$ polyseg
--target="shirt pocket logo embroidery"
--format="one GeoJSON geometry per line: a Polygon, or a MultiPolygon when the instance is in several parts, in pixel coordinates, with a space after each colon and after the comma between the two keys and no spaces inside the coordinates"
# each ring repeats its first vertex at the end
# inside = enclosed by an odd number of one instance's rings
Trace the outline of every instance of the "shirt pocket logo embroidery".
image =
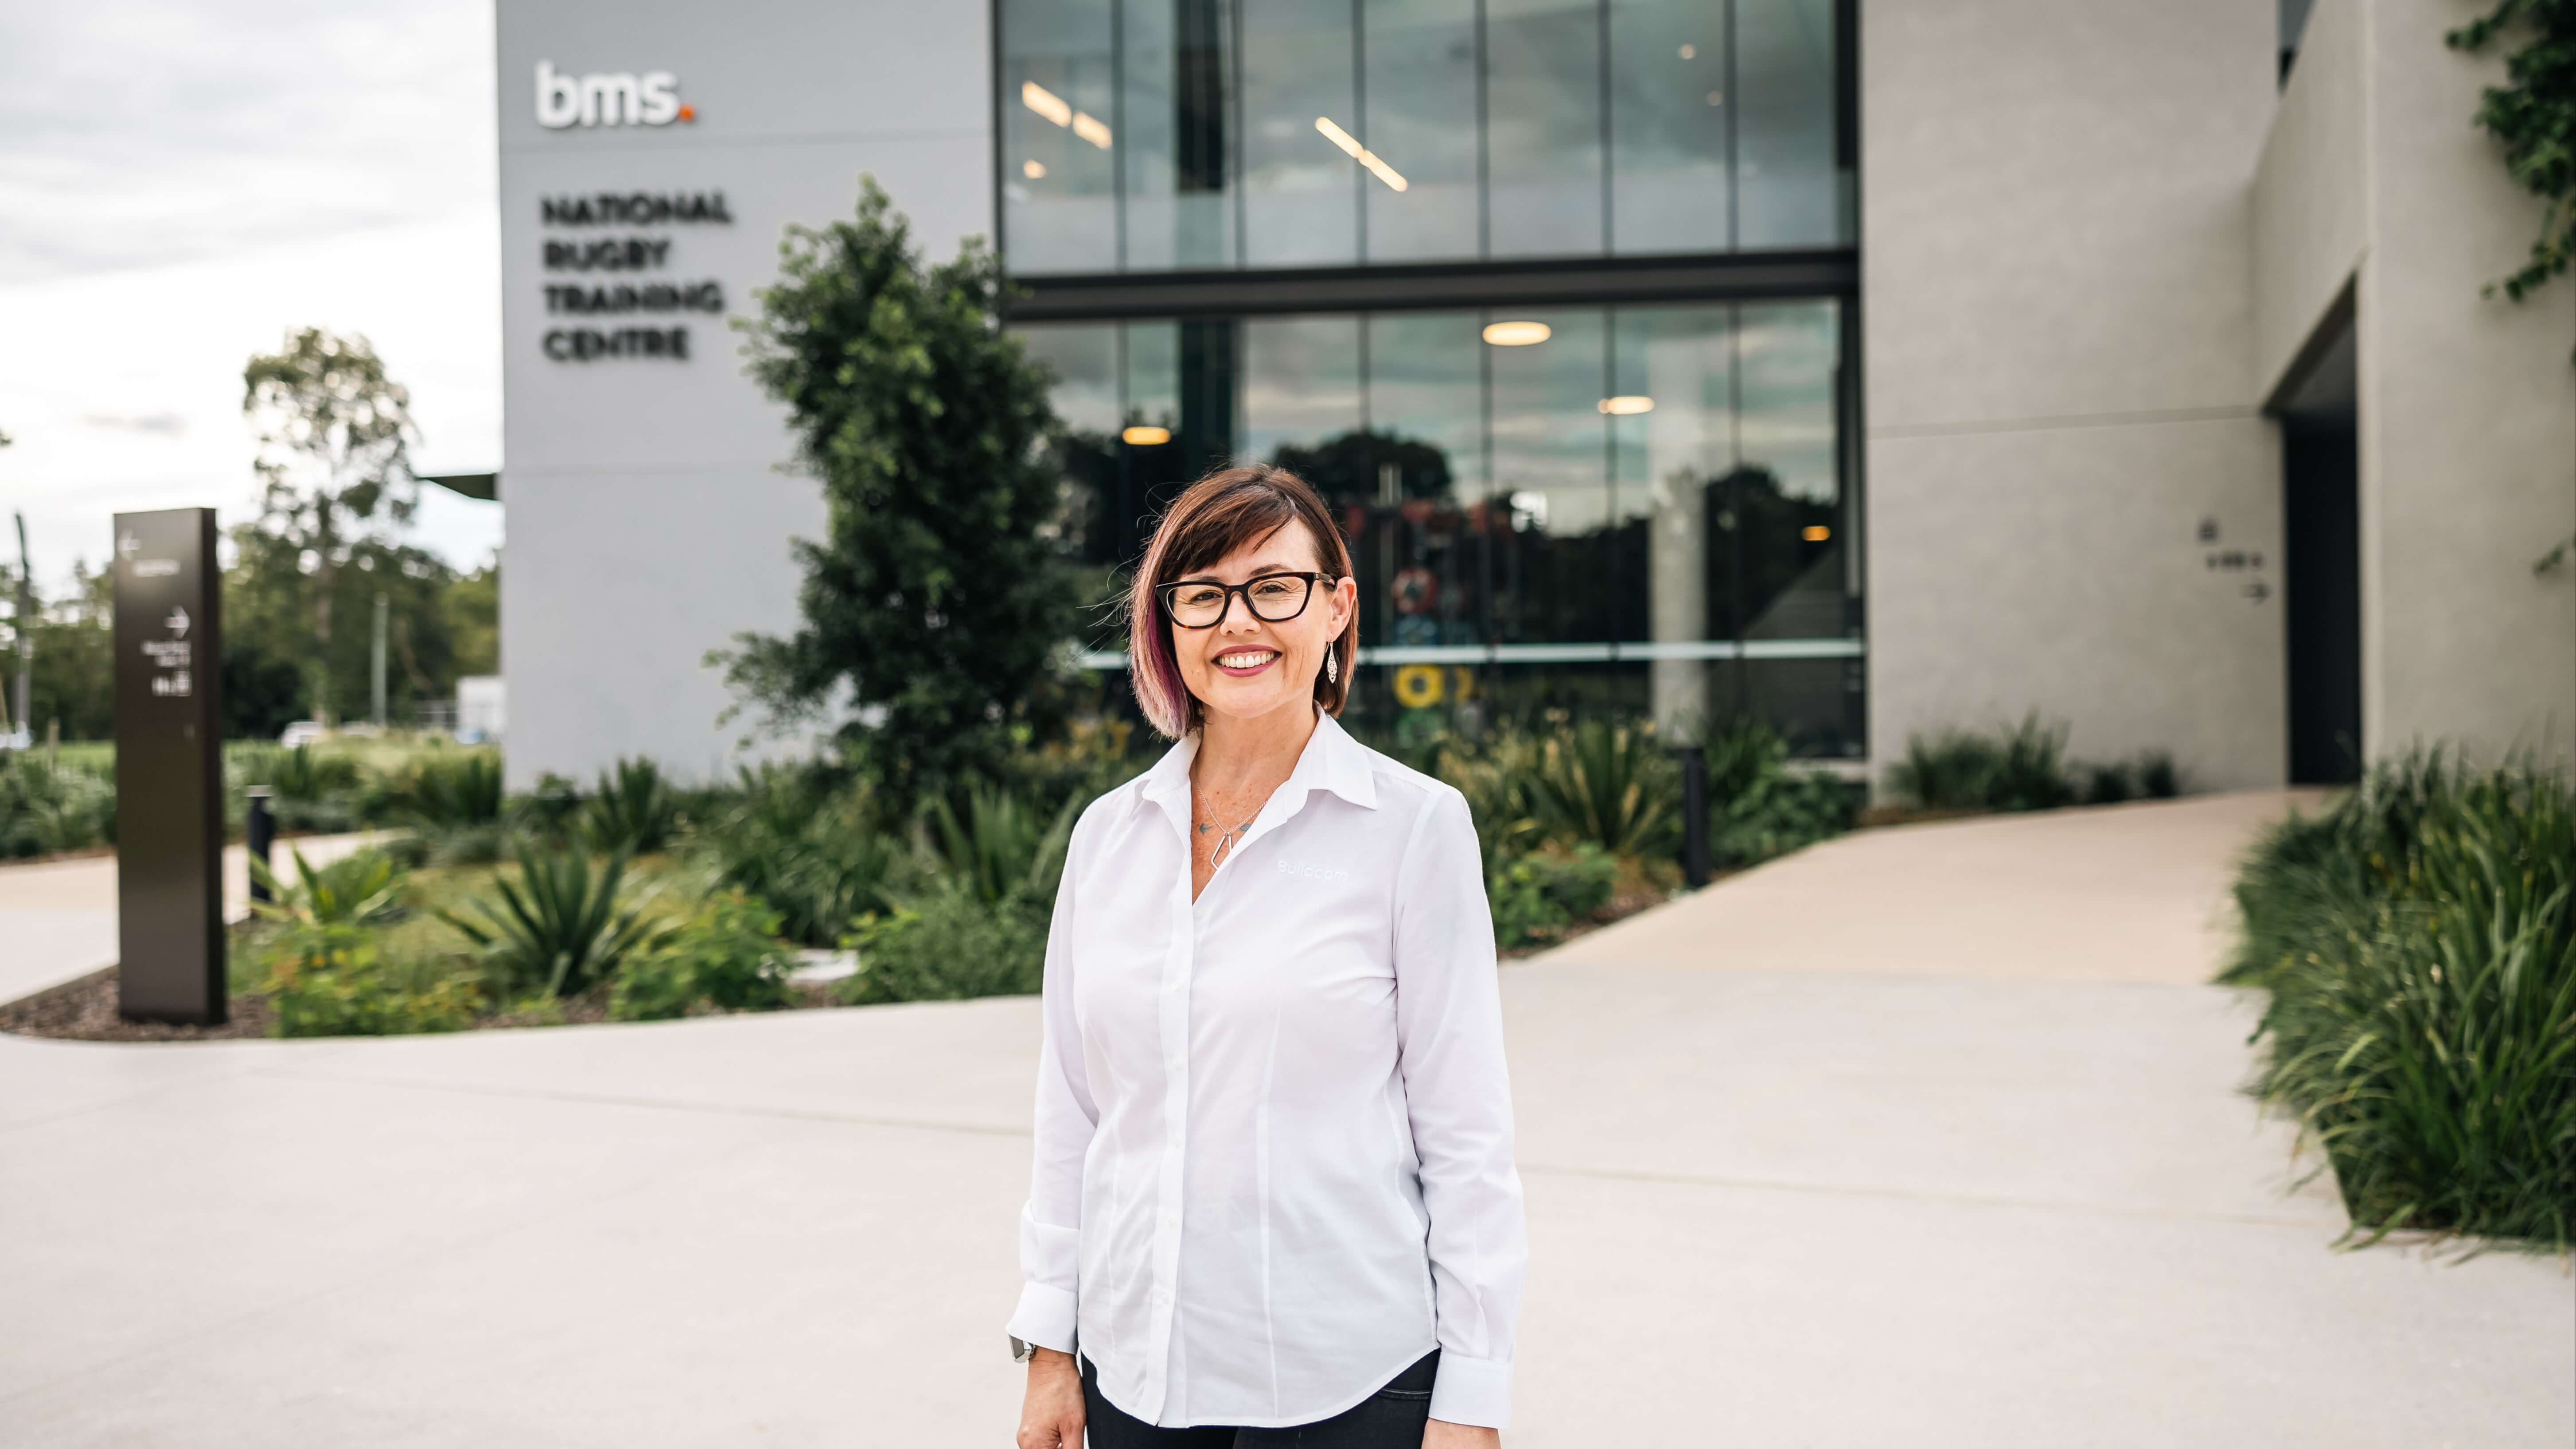
{"type": "Polygon", "coordinates": [[[1352,878],[1350,870],[1293,862],[1283,857],[1275,861],[1277,872],[1286,875],[1320,881],[1348,881],[1352,878]]]}

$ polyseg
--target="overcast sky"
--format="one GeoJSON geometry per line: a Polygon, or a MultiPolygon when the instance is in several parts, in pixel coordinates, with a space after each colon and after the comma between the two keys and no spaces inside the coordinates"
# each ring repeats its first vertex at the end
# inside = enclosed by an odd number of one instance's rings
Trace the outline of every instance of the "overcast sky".
{"type": "MultiPolygon", "coordinates": [[[[0,427],[16,444],[0,451],[0,509],[25,512],[40,581],[57,582],[77,557],[103,557],[115,511],[212,504],[228,525],[252,507],[251,440],[240,406],[243,360],[305,324],[366,334],[411,395],[424,440],[415,462],[424,471],[478,471],[500,463],[500,367],[491,0],[80,0],[76,3],[0,5],[0,427]]],[[[418,541],[470,566],[500,541],[499,509],[426,489],[418,541]]]]}

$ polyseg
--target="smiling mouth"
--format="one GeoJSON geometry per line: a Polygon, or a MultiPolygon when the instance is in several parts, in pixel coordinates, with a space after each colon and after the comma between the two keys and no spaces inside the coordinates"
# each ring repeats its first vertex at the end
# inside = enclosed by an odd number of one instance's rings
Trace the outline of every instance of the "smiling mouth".
{"type": "Polygon", "coordinates": [[[1246,677],[1257,674],[1268,667],[1280,657],[1280,651],[1261,648],[1229,650],[1215,657],[1214,664],[1221,671],[1234,677],[1246,677]]]}

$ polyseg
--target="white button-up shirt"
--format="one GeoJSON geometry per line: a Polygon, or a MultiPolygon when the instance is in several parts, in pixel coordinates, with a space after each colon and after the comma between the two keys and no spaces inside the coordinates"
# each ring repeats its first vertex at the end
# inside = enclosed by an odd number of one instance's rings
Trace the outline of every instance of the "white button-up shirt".
{"type": "Polygon", "coordinates": [[[1196,735],[1084,812],[1071,840],[1045,961],[1033,1185],[1020,1230],[1025,1284],[1010,1334],[1092,1360],[1108,1401],[1148,1424],[1275,1427],[1316,1422],[1351,1408],[1436,1346],[1441,1350],[1430,1415],[1453,1422],[1503,1427],[1527,1246],[1501,1029],[1495,949],[1476,836],[1460,793],[1366,748],[1323,715],[1293,770],[1193,903],[1190,774],[1196,735]]]}

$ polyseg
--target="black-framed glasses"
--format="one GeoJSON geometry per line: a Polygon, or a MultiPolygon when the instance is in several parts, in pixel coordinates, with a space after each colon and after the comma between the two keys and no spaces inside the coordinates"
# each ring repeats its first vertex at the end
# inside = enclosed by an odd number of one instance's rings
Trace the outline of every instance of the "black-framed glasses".
{"type": "Polygon", "coordinates": [[[1222,620],[1233,596],[1241,596],[1254,619],[1278,624],[1298,617],[1307,605],[1316,582],[1334,582],[1335,576],[1320,572],[1262,574],[1236,586],[1198,579],[1161,585],[1157,588],[1167,615],[1180,627],[1194,629],[1212,628],[1222,620]]]}

